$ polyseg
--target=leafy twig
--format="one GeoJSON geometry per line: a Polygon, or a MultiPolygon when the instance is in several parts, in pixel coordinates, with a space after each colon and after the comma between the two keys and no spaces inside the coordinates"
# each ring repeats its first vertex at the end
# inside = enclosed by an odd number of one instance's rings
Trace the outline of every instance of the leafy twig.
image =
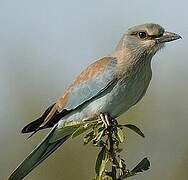
{"type": "Polygon", "coordinates": [[[132,130],[142,137],[145,137],[141,130],[136,126],[131,124],[119,125],[116,119],[113,119],[109,116],[102,114],[104,117],[97,119],[90,119],[82,121],[79,123],[67,124],[64,126],[69,128],[68,129],[74,130],[72,134],[72,138],[76,137],[84,132],[89,131],[84,138],[84,145],[91,143],[95,147],[101,148],[96,161],[95,172],[96,170],[96,176],[93,180],[122,180],[129,177],[133,176],[141,172],[148,170],[150,166],[150,161],[145,157],[136,167],[131,170],[127,169],[127,166],[124,159],[120,155],[121,150],[120,146],[125,140],[125,134],[123,130],[124,128],[128,128],[132,130]],[[111,165],[111,170],[109,170],[109,166],[106,165],[110,163],[111,165]]]}

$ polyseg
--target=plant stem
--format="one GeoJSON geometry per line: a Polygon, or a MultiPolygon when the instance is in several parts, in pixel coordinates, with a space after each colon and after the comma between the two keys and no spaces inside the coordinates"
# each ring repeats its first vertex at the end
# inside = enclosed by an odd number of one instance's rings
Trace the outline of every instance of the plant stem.
{"type": "Polygon", "coordinates": [[[117,172],[116,171],[117,162],[116,158],[116,154],[114,150],[114,146],[113,133],[113,120],[111,120],[111,125],[109,127],[109,132],[108,130],[109,134],[108,135],[109,139],[109,143],[110,147],[109,151],[111,156],[112,162],[112,178],[113,180],[117,180],[116,177],[117,172]]]}

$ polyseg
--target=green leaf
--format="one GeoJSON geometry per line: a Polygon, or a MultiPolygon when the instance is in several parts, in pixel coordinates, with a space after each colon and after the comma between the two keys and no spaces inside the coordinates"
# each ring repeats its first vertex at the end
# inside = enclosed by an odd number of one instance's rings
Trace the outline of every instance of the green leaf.
{"type": "Polygon", "coordinates": [[[113,180],[111,176],[106,175],[101,179],[104,180],[113,180]]]}
{"type": "Polygon", "coordinates": [[[72,135],[72,138],[74,138],[80,135],[92,127],[91,126],[90,124],[86,124],[82,126],[81,126],[74,131],[72,135]]]}
{"type": "Polygon", "coordinates": [[[97,135],[96,135],[94,140],[97,142],[100,141],[104,133],[105,129],[106,128],[102,127],[98,129],[97,135]]]}
{"type": "Polygon", "coordinates": [[[96,135],[101,132],[104,128],[102,125],[103,124],[96,124],[93,129],[95,134],[96,135]]]}
{"type": "Polygon", "coordinates": [[[99,152],[96,162],[95,170],[97,175],[97,177],[100,177],[98,178],[102,177],[103,173],[104,172],[108,157],[108,151],[106,147],[103,147],[101,151],[99,152]]]}
{"type": "Polygon", "coordinates": [[[71,136],[74,131],[78,128],[79,128],[80,125],[78,124],[79,125],[66,126],[60,129],[57,129],[54,133],[52,137],[49,142],[52,143],[61,139],[63,138],[61,137],[70,136],[71,136]]]}
{"type": "Polygon", "coordinates": [[[118,147],[118,148],[115,149],[116,152],[119,153],[123,151],[123,149],[118,147]]]}
{"type": "Polygon", "coordinates": [[[80,121],[75,121],[71,120],[73,121],[65,121],[63,125],[63,127],[70,127],[71,126],[72,127],[77,126],[78,127],[84,124],[84,122],[80,121]]]}
{"type": "Polygon", "coordinates": [[[84,145],[88,144],[90,142],[94,139],[94,131],[92,131],[87,134],[86,135],[84,138],[84,145]]]}
{"type": "Polygon", "coordinates": [[[119,167],[122,169],[126,169],[125,161],[122,159],[120,159],[119,163],[119,167]]]}
{"type": "Polygon", "coordinates": [[[124,175],[126,172],[126,166],[125,161],[121,158],[120,157],[119,164],[120,172],[120,176],[124,175]]]}
{"type": "Polygon", "coordinates": [[[115,131],[115,135],[116,137],[119,141],[121,143],[124,141],[125,137],[123,130],[119,127],[117,127],[115,131]]]}
{"type": "Polygon", "coordinates": [[[142,172],[148,170],[150,166],[150,163],[148,159],[146,158],[144,158],[133,170],[129,171],[127,171],[127,172],[122,174],[120,177],[120,179],[124,179],[135,175],[140,172],[142,172]]]}
{"type": "Polygon", "coordinates": [[[106,145],[104,141],[100,140],[101,141],[97,141],[93,140],[93,145],[97,147],[104,147],[106,145]]]}
{"type": "Polygon", "coordinates": [[[144,158],[132,171],[131,169],[131,173],[136,174],[136,173],[145,171],[149,169],[150,165],[150,163],[148,159],[146,158],[144,158]]]}
{"type": "Polygon", "coordinates": [[[142,132],[137,126],[130,124],[127,124],[123,125],[119,125],[119,127],[126,127],[132,130],[138,134],[142,137],[144,138],[145,136],[142,132]]]}

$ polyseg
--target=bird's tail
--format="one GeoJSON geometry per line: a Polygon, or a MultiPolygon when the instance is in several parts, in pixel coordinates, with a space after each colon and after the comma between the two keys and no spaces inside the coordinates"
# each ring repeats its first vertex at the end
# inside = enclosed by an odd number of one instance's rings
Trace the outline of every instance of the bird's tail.
{"type": "Polygon", "coordinates": [[[62,144],[70,137],[68,136],[66,136],[59,140],[55,142],[50,142],[50,140],[52,137],[57,126],[54,126],[53,128],[40,144],[32,151],[29,155],[14,171],[8,179],[9,180],[20,180],[22,179],[37,166],[44,160],[52,153],[62,144]]]}

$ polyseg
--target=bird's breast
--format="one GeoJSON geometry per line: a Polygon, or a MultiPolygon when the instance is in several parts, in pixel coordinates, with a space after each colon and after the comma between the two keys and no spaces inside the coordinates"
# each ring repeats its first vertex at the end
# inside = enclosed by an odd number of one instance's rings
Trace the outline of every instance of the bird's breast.
{"type": "Polygon", "coordinates": [[[108,96],[106,102],[106,111],[107,111],[112,115],[110,116],[116,117],[127,111],[130,107],[136,104],[145,94],[150,82],[152,75],[151,67],[150,64],[142,66],[138,69],[128,77],[126,76],[121,79],[114,88],[108,96]]]}

